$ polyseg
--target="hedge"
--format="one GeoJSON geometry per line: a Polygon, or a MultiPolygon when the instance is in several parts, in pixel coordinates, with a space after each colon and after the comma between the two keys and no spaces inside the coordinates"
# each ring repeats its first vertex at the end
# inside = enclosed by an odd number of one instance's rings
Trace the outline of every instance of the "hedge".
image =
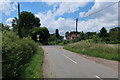
{"type": "Polygon", "coordinates": [[[33,55],[37,52],[38,48],[38,44],[37,44],[32,40],[30,38],[26,38],[20,39],[18,35],[15,32],[11,31],[3,31],[2,42],[2,62],[3,60],[2,65],[2,72],[3,78],[16,78],[16,77],[18,78],[20,74],[20,72],[22,68],[22,66],[23,66],[28,63],[33,55]]]}

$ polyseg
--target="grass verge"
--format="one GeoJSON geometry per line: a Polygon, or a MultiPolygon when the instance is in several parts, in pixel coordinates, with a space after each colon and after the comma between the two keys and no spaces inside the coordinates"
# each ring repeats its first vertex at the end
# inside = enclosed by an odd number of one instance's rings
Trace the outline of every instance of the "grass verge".
{"type": "Polygon", "coordinates": [[[81,54],[92,56],[97,57],[103,58],[111,60],[115,60],[120,61],[119,57],[118,56],[118,48],[119,50],[118,46],[112,46],[107,44],[101,43],[88,43],[84,41],[76,43],[66,45],[65,44],[64,49],[74,52],[81,54]]]}
{"type": "Polygon", "coordinates": [[[23,69],[20,77],[23,78],[43,78],[42,63],[43,65],[43,54],[44,52],[42,48],[40,47],[38,51],[33,57],[29,63],[25,65],[23,69]]]}

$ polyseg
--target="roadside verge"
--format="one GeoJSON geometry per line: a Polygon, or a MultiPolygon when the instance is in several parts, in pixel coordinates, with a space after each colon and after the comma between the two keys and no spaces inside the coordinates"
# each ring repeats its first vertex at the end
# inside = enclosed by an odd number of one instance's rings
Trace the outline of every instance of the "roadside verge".
{"type": "Polygon", "coordinates": [[[24,66],[24,68],[21,74],[21,78],[43,78],[43,72],[42,68],[43,62],[43,54],[44,52],[42,48],[40,46],[39,49],[35,55],[34,53],[34,55],[30,62],[24,66]]]}

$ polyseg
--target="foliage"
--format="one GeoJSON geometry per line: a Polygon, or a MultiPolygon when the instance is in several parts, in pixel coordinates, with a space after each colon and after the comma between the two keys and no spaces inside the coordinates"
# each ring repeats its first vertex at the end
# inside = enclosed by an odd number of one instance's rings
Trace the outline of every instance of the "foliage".
{"type": "Polygon", "coordinates": [[[113,45],[102,43],[95,43],[88,41],[81,41],[77,43],[68,44],[63,48],[74,52],[76,52],[82,54],[88,55],[92,56],[99,57],[107,59],[116,60],[120,61],[119,57],[118,56],[118,48],[119,50],[118,45],[113,45]]]}
{"type": "Polygon", "coordinates": [[[73,38],[70,42],[72,43],[76,42],[76,39],[73,38]]]}
{"type": "Polygon", "coordinates": [[[2,26],[4,26],[3,23],[0,23],[0,31],[2,31],[2,26]]]}
{"type": "Polygon", "coordinates": [[[36,41],[37,41],[37,36],[35,35],[40,34],[40,37],[39,42],[43,44],[48,44],[48,39],[50,35],[48,29],[45,27],[34,27],[31,31],[31,35],[33,40],[36,41]]]}
{"type": "Polygon", "coordinates": [[[65,44],[69,43],[69,40],[63,40],[63,44],[65,44]]]}
{"type": "Polygon", "coordinates": [[[92,39],[96,34],[96,32],[89,32],[85,33],[85,39],[92,39]]]}
{"type": "Polygon", "coordinates": [[[51,45],[53,45],[57,44],[62,43],[64,36],[60,36],[59,34],[59,30],[57,29],[56,29],[54,34],[50,34],[49,40],[48,41],[50,42],[47,42],[51,45]]]}
{"type": "Polygon", "coordinates": [[[15,17],[12,22],[13,31],[15,31],[18,35],[18,22],[19,20],[15,17]]]}
{"type": "Polygon", "coordinates": [[[107,30],[103,27],[100,31],[100,38],[104,38],[107,37],[107,30]]]}
{"type": "Polygon", "coordinates": [[[19,74],[22,68],[22,66],[23,66],[27,63],[28,63],[32,56],[36,53],[38,49],[38,45],[32,40],[30,38],[26,38],[20,39],[19,37],[15,32],[11,31],[3,31],[3,33],[2,40],[3,38],[2,44],[3,42],[2,47],[2,52],[3,56],[2,54],[3,61],[2,65],[3,67],[3,71],[2,75],[3,73],[3,78],[12,78],[19,77],[20,74],[19,74]]]}
{"type": "Polygon", "coordinates": [[[120,32],[120,27],[116,27],[111,29],[110,30],[109,35],[110,43],[120,43],[120,39],[119,34],[120,36],[119,30],[120,32]]]}
{"type": "MultiPolygon", "coordinates": [[[[93,32],[88,32],[84,33],[83,31],[81,32],[79,32],[79,38],[77,40],[79,41],[83,40],[87,40],[92,39],[93,41],[93,42],[97,43],[101,42],[106,43],[115,44],[120,43],[120,40],[119,33],[120,35],[119,31],[120,27],[117,27],[110,29],[109,33],[107,33],[107,30],[103,27],[100,31],[99,33],[93,32]]],[[[67,36],[69,36],[69,32],[66,32],[65,35],[66,39],[68,40],[67,36]]],[[[70,42],[74,42],[74,41],[72,38],[70,42]]]]}
{"type": "Polygon", "coordinates": [[[60,35],[59,36],[59,31],[60,30],[56,29],[55,34],[58,39],[60,35]]]}
{"type": "Polygon", "coordinates": [[[35,17],[33,13],[24,11],[22,12],[21,13],[19,19],[15,18],[12,22],[13,29],[17,31],[19,36],[22,37],[20,38],[26,37],[30,35],[30,31],[33,27],[37,26],[35,27],[40,27],[41,23],[40,25],[40,21],[39,18],[35,17]]]}
{"type": "Polygon", "coordinates": [[[85,35],[83,31],[79,33],[79,37],[80,35],[79,40],[80,41],[85,39],[85,35]]]}
{"type": "Polygon", "coordinates": [[[68,37],[67,37],[69,34],[69,32],[66,32],[65,35],[66,39],[68,39],[68,37]]]}
{"type": "Polygon", "coordinates": [[[0,23],[0,31],[7,30],[11,30],[9,28],[11,27],[7,25],[5,25],[2,23],[0,23]]]}
{"type": "Polygon", "coordinates": [[[39,47],[39,48],[36,54],[31,58],[30,62],[26,64],[22,67],[22,71],[19,73],[21,73],[20,78],[43,78],[42,70],[43,58],[43,53],[44,53],[43,49],[39,47]]]}

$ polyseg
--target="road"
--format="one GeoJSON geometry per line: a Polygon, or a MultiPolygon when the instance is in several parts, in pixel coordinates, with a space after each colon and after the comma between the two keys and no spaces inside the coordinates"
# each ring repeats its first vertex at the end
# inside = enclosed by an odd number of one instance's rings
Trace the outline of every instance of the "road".
{"type": "Polygon", "coordinates": [[[118,78],[118,72],[115,71],[107,67],[93,62],[88,60],[88,59],[85,58],[72,52],[62,49],[62,46],[42,46],[42,47],[44,50],[45,53],[44,57],[45,55],[44,66],[43,64],[44,70],[44,75],[49,78],[100,78],[98,79],[102,80],[102,78],[118,78]]]}

